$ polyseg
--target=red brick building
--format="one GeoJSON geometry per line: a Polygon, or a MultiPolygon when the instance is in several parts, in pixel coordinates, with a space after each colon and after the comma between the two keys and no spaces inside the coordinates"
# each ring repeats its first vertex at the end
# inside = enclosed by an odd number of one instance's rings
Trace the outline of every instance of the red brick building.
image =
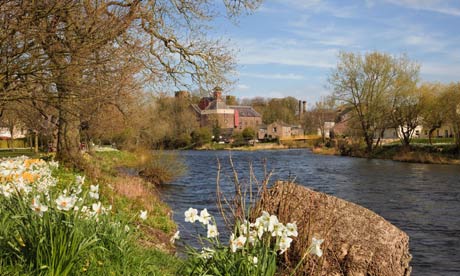
{"type": "Polygon", "coordinates": [[[199,104],[192,104],[192,109],[194,110],[201,127],[220,127],[225,134],[230,134],[234,131],[241,131],[246,128],[250,127],[257,131],[258,126],[262,124],[262,116],[250,106],[245,106],[227,105],[225,101],[222,97],[222,88],[216,87],[213,92],[213,97],[205,97],[200,100],[199,104]]]}

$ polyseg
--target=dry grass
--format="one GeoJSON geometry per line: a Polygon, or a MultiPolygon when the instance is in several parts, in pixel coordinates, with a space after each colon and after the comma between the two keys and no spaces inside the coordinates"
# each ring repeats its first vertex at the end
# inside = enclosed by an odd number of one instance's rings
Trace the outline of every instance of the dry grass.
{"type": "Polygon", "coordinates": [[[340,154],[336,148],[317,147],[316,147],[315,146],[312,150],[312,152],[316,154],[329,155],[338,155],[340,154]]]}
{"type": "Polygon", "coordinates": [[[114,190],[116,194],[137,202],[145,209],[151,211],[152,209],[152,205],[159,202],[159,199],[157,195],[155,190],[146,187],[145,181],[138,177],[126,176],[121,176],[116,178],[113,184],[114,190]]]}
{"type": "Polygon", "coordinates": [[[423,152],[419,152],[401,151],[403,152],[399,152],[392,157],[392,160],[404,162],[430,163],[431,164],[460,164],[460,160],[452,159],[430,153],[423,152]]]}

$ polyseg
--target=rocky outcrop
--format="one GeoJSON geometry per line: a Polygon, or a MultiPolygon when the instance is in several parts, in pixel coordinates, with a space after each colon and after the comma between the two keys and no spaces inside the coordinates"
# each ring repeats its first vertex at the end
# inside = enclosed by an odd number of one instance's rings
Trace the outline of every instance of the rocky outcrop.
{"type": "MultiPolygon", "coordinates": [[[[324,253],[322,259],[315,256],[308,256],[295,275],[329,275],[374,276],[380,275],[397,276],[410,276],[411,268],[409,264],[411,257],[409,250],[409,239],[408,235],[375,213],[361,206],[288,182],[277,182],[272,188],[264,193],[255,210],[254,216],[264,210],[277,215],[283,223],[296,221],[299,229],[299,237],[295,238],[285,260],[287,267],[293,267],[298,263],[311,242],[312,237],[320,238],[325,240],[322,246],[324,253]]],[[[286,273],[291,269],[287,268],[286,273]]]]}

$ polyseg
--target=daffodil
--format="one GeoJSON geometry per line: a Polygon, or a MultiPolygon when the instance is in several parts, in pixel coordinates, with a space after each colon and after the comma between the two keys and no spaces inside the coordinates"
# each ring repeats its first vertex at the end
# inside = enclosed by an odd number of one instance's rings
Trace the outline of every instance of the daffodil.
{"type": "Polygon", "coordinates": [[[99,203],[93,203],[92,205],[92,209],[95,215],[97,215],[101,213],[102,211],[102,206],[101,202],[97,202],[99,203]]]}
{"type": "Polygon", "coordinates": [[[57,205],[57,209],[67,211],[73,208],[75,204],[76,200],[76,198],[71,196],[68,196],[60,195],[55,201],[57,205]]]}
{"type": "Polygon", "coordinates": [[[170,242],[174,244],[176,240],[180,239],[180,231],[176,231],[178,232],[174,232],[176,233],[171,237],[170,242]]]}
{"type": "Polygon", "coordinates": [[[193,223],[197,220],[199,219],[198,213],[197,209],[191,208],[188,209],[188,210],[184,212],[185,218],[185,222],[188,222],[193,223]]]}
{"type": "Polygon", "coordinates": [[[292,237],[297,237],[298,235],[296,222],[292,222],[294,223],[287,223],[286,226],[286,235],[292,237]]]}
{"type": "Polygon", "coordinates": [[[139,218],[143,220],[146,220],[147,218],[147,210],[144,210],[140,212],[139,218]]]}
{"type": "Polygon", "coordinates": [[[280,252],[279,254],[281,254],[283,253],[289,248],[292,241],[292,239],[286,236],[282,236],[279,241],[279,244],[278,244],[280,252]]]}
{"type": "Polygon", "coordinates": [[[245,244],[247,239],[244,235],[240,235],[239,237],[235,239],[234,236],[234,234],[232,234],[230,240],[230,247],[232,252],[235,252],[239,249],[243,248],[245,244]]]}
{"type": "Polygon", "coordinates": [[[204,209],[200,212],[199,221],[205,225],[208,225],[212,217],[211,216],[208,212],[206,208],[204,209]]]}
{"type": "Polygon", "coordinates": [[[90,189],[89,196],[94,199],[99,199],[99,192],[98,194],[99,189],[99,185],[90,185],[90,189]]]}
{"type": "Polygon", "coordinates": [[[272,227],[272,236],[277,236],[281,237],[281,236],[285,235],[286,229],[285,231],[286,227],[285,228],[284,224],[277,222],[279,223],[274,223],[272,227]]]}
{"type": "Polygon", "coordinates": [[[323,253],[320,247],[321,245],[324,241],[324,239],[316,239],[314,236],[312,239],[312,243],[310,247],[310,252],[308,253],[316,255],[319,257],[321,257],[323,253]]]}
{"type": "Polygon", "coordinates": [[[214,238],[218,236],[219,234],[218,229],[217,231],[217,226],[215,225],[208,224],[207,227],[207,238],[214,238]]]}
{"type": "Polygon", "coordinates": [[[31,203],[30,208],[41,216],[42,216],[44,211],[45,213],[48,209],[48,206],[41,204],[38,196],[37,196],[32,199],[32,205],[31,203]]]}

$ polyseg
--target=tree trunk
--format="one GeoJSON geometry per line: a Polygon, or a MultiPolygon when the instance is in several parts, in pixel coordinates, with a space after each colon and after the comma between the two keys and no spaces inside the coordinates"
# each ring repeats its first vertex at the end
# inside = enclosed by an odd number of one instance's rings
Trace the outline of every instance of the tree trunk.
{"type": "Polygon", "coordinates": [[[39,142],[38,137],[38,133],[36,132],[34,132],[34,141],[35,139],[34,148],[34,152],[37,153],[38,153],[38,146],[39,142]]]}
{"type": "Polygon", "coordinates": [[[57,151],[56,158],[62,162],[71,164],[75,166],[78,166],[80,162],[80,154],[79,150],[80,144],[80,121],[78,117],[64,109],[59,110],[59,120],[57,140],[57,151]]]}
{"type": "Polygon", "coordinates": [[[429,144],[432,145],[432,133],[433,133],[435,129],[430,129],[429,132],[429,138],[428,136],[429,140],[429,144]]]}

